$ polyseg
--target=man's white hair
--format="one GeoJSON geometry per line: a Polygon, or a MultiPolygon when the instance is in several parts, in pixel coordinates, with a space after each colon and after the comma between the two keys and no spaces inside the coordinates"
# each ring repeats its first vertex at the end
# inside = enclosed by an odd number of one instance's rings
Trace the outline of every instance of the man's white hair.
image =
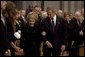
{"type": "Polygon", "coordinates": [[[81,12],[80,11],[76,11],[75,14],[77,15],[81,15],[81,12]]]}
{"type": "Polygon", "coordinates": [[[63,13],[63,11],[62,10],[58,10],[58,13],[63,13]]]}

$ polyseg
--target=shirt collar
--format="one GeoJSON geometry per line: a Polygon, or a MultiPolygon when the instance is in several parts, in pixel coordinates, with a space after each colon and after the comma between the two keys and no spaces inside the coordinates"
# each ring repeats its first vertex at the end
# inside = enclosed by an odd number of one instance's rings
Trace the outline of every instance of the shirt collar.
{"type": "Polygon", "coordinates": [[[56,20],[56,15],[54,15],[53,20],[56,20]]]}

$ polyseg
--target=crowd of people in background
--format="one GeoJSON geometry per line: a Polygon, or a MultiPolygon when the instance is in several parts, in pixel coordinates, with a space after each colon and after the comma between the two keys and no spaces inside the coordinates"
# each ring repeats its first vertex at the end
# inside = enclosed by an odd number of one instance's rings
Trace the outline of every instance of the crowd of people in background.
{"type": "Polygon", "coordinates": [[[53,9],[53,8],[49,6],[46,11],[42,11],[42,10],[41,6],[37,5],[34,6],[34,7],[30,5],[28,9],[26,10],[21,9],[17,9],[15,4],[12,2],[5,1],[1,1],[1,24],[0,31],[1,29],[0,34],[0,56],[41,56],[41,53],[43,52],[43,54],[42,56],[79,56],[79,45],[81,45],[84,41],[84,8],[77,11],[75,11],[75,13],[64,12],[61,10],[55,11],[55,9],[53,9]],[[42,48],[42,52],[41,51],[41,46],[42,48]],[[43,45],[40,44],[44,43],[43,44],[43,45]]]}

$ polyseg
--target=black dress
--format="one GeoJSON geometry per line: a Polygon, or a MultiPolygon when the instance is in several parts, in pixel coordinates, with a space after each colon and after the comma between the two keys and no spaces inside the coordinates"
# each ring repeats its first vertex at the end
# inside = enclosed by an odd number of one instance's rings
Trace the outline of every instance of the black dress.
{"type": "Polygon", "coordinates": [[[39,48],[41,39],[40,36],[40,28],[38,24],[34,24],[36,25],[34,27],[30,27],[28,24],[27,22],[26,26],[23,27],[25,28],[21,30],[22,32],[21,36],[22,34],[21,38],[20,42],[21,40],[21,45],[20,45],[22,49],[23,47],[25,54],[25,55],[30,56],[39,56],[40,55],[39,48]]]}

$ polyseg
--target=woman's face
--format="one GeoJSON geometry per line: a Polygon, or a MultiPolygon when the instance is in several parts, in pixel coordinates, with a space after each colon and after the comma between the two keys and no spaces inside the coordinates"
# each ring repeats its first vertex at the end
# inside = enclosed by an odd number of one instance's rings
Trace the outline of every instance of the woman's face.
{"type": "Polygon", "coordinates": [[[29,25],[34,26],[35,22],[35,18],[32,16],[30,16],[29,21],[29,25]]]}
{"type": "Polygon", "coordinates": [[[51,18],[52,12],[52,11],[48,11],[47,13],[49,18],[50,16],[51,18]]]}

